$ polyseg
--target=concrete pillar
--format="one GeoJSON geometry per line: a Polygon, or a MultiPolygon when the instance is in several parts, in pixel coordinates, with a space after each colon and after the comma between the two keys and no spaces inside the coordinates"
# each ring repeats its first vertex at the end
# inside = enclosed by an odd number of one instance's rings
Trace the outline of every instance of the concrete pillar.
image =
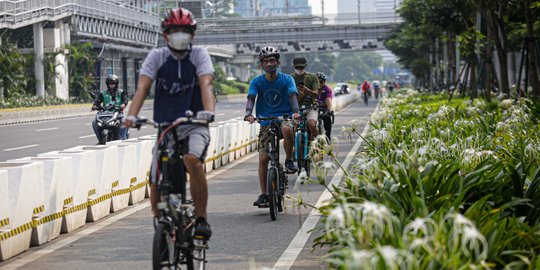
{"type": "Polygon", "coordinates": [[[69,97],[69,88],[67,58],[66,58],[63,46],[66,44],[66,31],[65,29],[66,25],[61,21],[56,21],[53,28],[44,29],[45,35],[44,43],[46,51],[56,53],[55,60],[55,87],[54,92],[55,96],[66,101],[69,97]]]}
{"type": "Polygon", "coordinates": [[[43,55],[43,27],[41,22],[33,24],[34,46],[34,50],[35,54],[34,63],[35,74],[36,84],[36,95],[39,97],[44,97],[45,90],[44,79],[43,55]]]}
{"type": "Polygon", "coordinates": [[[71,43],[70,34],[70,25],[66,23],[64,25],[64,33],[63,38],[64,36],[64,43],[62,44],[69,45],[71,43]]]}

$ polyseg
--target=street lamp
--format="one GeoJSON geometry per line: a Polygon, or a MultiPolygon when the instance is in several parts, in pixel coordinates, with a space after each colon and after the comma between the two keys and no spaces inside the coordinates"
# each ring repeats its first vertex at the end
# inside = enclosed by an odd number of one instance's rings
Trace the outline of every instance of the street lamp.
{"type": "Polygon", "coordinates": [[[357,0],[357,6],[358,24],[361,24],[361,20],[360,9],[360,0],[357,0]]]}

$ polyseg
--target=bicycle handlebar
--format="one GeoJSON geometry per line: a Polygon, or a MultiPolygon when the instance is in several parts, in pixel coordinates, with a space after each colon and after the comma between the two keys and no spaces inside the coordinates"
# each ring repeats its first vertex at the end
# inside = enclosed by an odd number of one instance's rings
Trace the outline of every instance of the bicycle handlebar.
{"type": "Polygon", "coordinates": [[[144,125],[150,125],[154,127],[154,128],[158,128],[168,126],[176,126],[182,124],[191,124],[204,125],[208,125],[211,121],[206,120],[194,119],[191,117],[182,117],[178,118],[174,121],[172,123],[166,122],[161,123],[157,123],[150,119],[136,117],[136,119],[131,126],[140,130],[141,126],[144,125]]]}
{"type": "Polygon", "coordinates": [[[256,121],[258,122],[272,120],[290,120],[291,118],[287,115],[282,115],[284,116],[280,116],[262,117],[256,117],[255,120],[256,121]]]}

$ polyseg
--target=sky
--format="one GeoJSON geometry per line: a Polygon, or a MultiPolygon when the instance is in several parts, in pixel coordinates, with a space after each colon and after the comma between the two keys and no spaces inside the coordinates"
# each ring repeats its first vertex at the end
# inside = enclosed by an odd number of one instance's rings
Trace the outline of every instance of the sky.
{"type": "MultiPolygon", "coordinates": [[[[324,10],[325,14],[337,14],[337,1],[340,1],[338,0],[325,0],[324,3],[324,10]]],[[[321,0],[309,0],[309,3],[312,8],[312,11],[313,15],[321,15],[321,0]]]]}

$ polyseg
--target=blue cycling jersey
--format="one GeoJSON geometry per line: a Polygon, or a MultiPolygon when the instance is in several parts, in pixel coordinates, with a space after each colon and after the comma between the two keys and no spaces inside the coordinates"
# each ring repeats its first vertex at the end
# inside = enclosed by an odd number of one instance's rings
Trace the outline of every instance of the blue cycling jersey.
{"type": "MultiPolygon", "coordinates": [[[[256,96],[256,106],[255,108],[257,117],[267,117],[288,115],[292,117],[292,111],[289,99],[289,94],[298,94],[294,80],[291,76],[278,71],[276,80],[269,81],[264,74],[257,76],[252,80],[247,94],[256,96]]],[[[261,126],[265,126],[270,125],[268,121],[260,122],[261,126]]]]}

